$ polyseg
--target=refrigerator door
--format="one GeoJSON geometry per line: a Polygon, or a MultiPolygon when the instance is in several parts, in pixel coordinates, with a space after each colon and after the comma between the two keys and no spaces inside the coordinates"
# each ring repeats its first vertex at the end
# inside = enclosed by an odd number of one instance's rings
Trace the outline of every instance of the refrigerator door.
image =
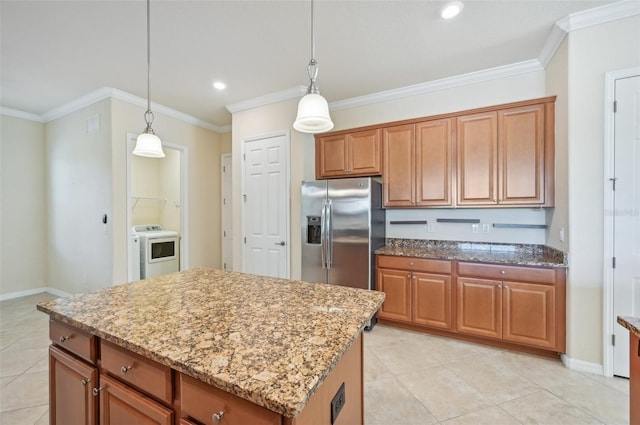
{"type": "Polygon", "coordinates": [[[327,283],[327,269],[322,266],[323,248],[327,253],[328,249],[323,242],[327,229],[323,225],[323,212],[324,206],[327,202],[327,181],[311,181],[302,183],[301,191],[302,213],[302,223],[301,259],[302,263],[301,275],[301,279],[305,281],[327,283]]]}
{"type": "Polygon", "coordinates": [[[365,289],[370,289],[370,263],[371,255],[369,242],[371,214],[371,178],[350,178],[346,179],[328,180],[328,196],[330,203],[330,236],[331,242],[329,251],[330,267],[328,271],[328,283],[365,289]]]}

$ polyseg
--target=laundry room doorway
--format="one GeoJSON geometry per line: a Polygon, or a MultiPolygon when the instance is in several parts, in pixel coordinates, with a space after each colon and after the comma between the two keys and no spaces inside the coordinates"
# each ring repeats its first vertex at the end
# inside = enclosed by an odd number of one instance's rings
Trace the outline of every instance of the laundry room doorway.
{"type": "Polygon", "coordinates": [[[130,133],[127,138],[127,195],[128,199],[127,218],[128,250],[128,281],[134,281],[154,275],[145,272],[145,267],[154,267],[163,273],[188,269],[188,241],[186,180],[187,170],[187,152],[186,147],[163,141],[164,158],[150,158],[137,156],[132,153],[135,146],[136,135],[130,133]],[[162,254],[164,258],[152,258],[150,252],[145,252],[144,245],[153,234],[148,232],[147,226],[158,226],[158,236],[175,235],[175,244],[162,254]],[[167,262],[163,268],[157,267],[162,260],[167,262]],[[143,227],[147,232],[142,232],[143,227]]]}

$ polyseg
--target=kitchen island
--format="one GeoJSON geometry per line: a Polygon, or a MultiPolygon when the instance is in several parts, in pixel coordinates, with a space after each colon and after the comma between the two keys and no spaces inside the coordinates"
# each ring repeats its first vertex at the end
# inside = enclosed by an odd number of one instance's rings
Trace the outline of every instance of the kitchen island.
{"type": "Polygon", "coordinates": [[[630,375],[630,425],[640,425],[640,318],[627,316],[618,316],[617,322],[629,331],[629,359],[630,365],[629,369],[630,375]]]}
{"type": "Polygon", "coordinates": [[[234,423],[234,414],[241,422],[281,423],[285,424],[363,422],[362,355],[362,330],[384,301],[384,293],[207,269],[195,269],[61,299],[40,303],[37,308],[51,317],[50,391],[52,423],[63,423],[69,405],[70,387],[87,405],[84,422],[116,423],[120,419],[144,414],[149,406],[156,408],[150,416],[162,418],[151,423],[183,424],[196,423],[234,423]],[[255,410],[255,416],[241,416],[255,410]]]}

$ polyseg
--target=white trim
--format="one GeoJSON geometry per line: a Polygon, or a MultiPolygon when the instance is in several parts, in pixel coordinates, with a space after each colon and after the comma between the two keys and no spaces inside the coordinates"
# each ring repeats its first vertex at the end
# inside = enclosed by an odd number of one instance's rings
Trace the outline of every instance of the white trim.
{"type": "Polygon", "coordinates": [[[549,35],[546,40],[544,45],[538,57],[538,61],[540,62],[542,66],[546,68],[546,67],[555,54],[557,50],[566,36],[567,32],[556,22],[553,27],[549,35]]]}
{"type": "Polygon", "coordinates": [[[72,294],[54,288],[44,287],[40,287],[34,289],[19,291],[14,292],[0,295],[0,301],[4,301],[14,299],[46,292],[59,297],[70,297],[72,294]]]}
{"type": "Polygon", "coordinates": [[[486,81],[500,79],[531,72],[543,71],[545,67],[536,59],[512,64],[464,74],[404,87],[372,94],[329,103],[330,110],[338,110],[362,106],[374,103],[393,100],[405,97],[418,95],[486,81]]]}
{"type": "Polygon", "coordinates": [[[613,317],[614,312],[613,299],[613,269],[609,266],[614,255],[614,195],[609,178],[614,177],[615,161],[614,155],[615,137],[615,115],[612,108],[615,97],[615,80],[640,75],[640,66],[605,73],[604,84],[604,168],[603,182],[604,190],[603,215],[604,219],[603,274],[604,289],[603,294],[603,374],[608,377],[613,376],[613,347],[609,341],[614,331],[615,321],[613,317]]]}
{"type": "Polygon", "coordinates": [[[588,27],[605,23],[615,20],[633,16],[640,14],[640,1],[636,0],[625,0],[601,6],[574,13],[556,22],[557,25],[567,33],[573,31],[588,27]]]}
{"type": "Polygon", "coordinates": [[[561,357],[562,363],[569,369],[575,371],[584,373],[588,373],[598,375],[603,375],[603,366],[599,364],[576,359],[573,359],[562,353],[561,357]]]}
{"type": "Polygon", "coordinates": [[[303,96],[307,93],[307,87],[303,86],[297,86],[292,88],[262,96],[226,105],[226,109],[232,114],[238,112],[263,106],[270,104],[276,103],[295,98],[299,98],[303,96]]]}
{"type": "Polygon", "coordinates": [[[36,114],[26,112],[10,108],[4,107],[0,107],[0,115],[3,115],[27,120],[32,121],[43,123],[45,122],[42,117],[36,114]]]}

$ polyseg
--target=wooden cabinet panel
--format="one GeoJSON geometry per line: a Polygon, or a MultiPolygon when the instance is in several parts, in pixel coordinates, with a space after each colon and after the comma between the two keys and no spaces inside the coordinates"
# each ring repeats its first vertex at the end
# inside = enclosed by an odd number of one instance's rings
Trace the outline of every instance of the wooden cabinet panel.
{"type": "Polygon", "coordinates": [[[545,154],[544,149],[544,104],[521,107],[498,111],[499,173],[498,177],[499,185],[498,199],[500,204],[532,204],[536,205],[543,204],[545,200],[544,187],[545,174],[544,165],[545,154]]]}
{"type": "Polygon", "coordinates": [[[381,268],[390,268],[411,271],[417,271],[444,274],[451,274],[451,262],[447,260],[439,260],[397,256],[377,255],[377,266],[381,268]]]}
{"type": "Polygon", "coordinates": [[[171,368],[148,359],[131,352],[106,341],[100,340],[101,354],[101,365],[103,370],[138,389],[170,405],[173,400],[171,373],[171,368]]]}
{"type": "Polygon", "coordinates": [[[384,303],[378,312],[378,317],[393,320],[407,322],[411,322],[411,273],[406,271],[381,269],[378,269],[377,276],[377,290],[384,292],[386,296],[384,303]]]}
{"type": "Polygon", "coordinates": [[[97,369],[54,346],[49,346],[49,393],[50,397],[49,410],[50,425],[56,425],[79,424],[92,425],[97,423],[97,398],[92,393],[92,389],[98,385],[98,374],[97,369]]]}
{"type": "Polygon", "coordinates": [[[347,134],[330,136],[319,138],[316,143],[316,163],[317,173],[319,177],[329,177],[342,176],[346,174],[348,169],[348,157],[347,134]]]}
{"type": "Polygon", "coordinates": [[[381,129],[375,129],[334,135],[321,136],[316,139],[316,175],[317,179],[328,178],[364,176],[375,176],[381,174],[381,129]]]}
{"type": "Polygon", "coordinates": [[[100,374],[100,383],[102,388],[100,392],[100,425],[107,425],[136,424],[143,425],[173,425],[173,412],[160,404],[128,387],[107,375],[100,374]]]}
{"type": "Polygon", "coordinates": [[[492,205],[497,203],[497,151],[498,147],[497,140],[497,112],[489,112],[457,117],[457,205],[463,206],[468,205],[492,205]]]}
{"type": "Polygon", "coordinates": [[[381,175],[381,150],[380,129],[375,130],[365,131],[354,133],[349,135],[349,175],[353,176],[372,175],[381,175]]]}
{"type": "Polygon", "coordinates": [[[630,332],[630,341],[629,339],[630,346],[629,350],[630,368],[630,378],[629,382],[630,392],[630,424],[640,424],[640,338],[632,332],[630,332]]]}
{"type": "Polygon", "coordinates": [[[421,206],[453,206],[452,192],[454,135],[455,128],[452,124],[453,119],[441,119],[416,124],[416,139],[415,154],[416,158],[415,167],[416,193],[415,197],[416,205],[421,206]]]}
{"type": "Polygon", "coordinates": [[[457,282],[458,297],[457,316],[457,330],[462,333],[477,335],[494,338],[502,338],[502,306],[501,285],[501,281],[488,280],[462,277],[458,277],[457,282]]]}
{"type": "Polygon", "coordinates": [[[554,284],[556,281],[556,270],[549,268],[529,267],[489,264],[473,263],[459,262],[457,267],[458,275],[473,277],[495,279],[506,280],[516,280],[534,283],[541,283],[554,284]]]}
{"type": "Polygon", "coordinates": [[[281,416],[264,408],[188,376],[180,373],[181,416],[191,418],[202,423],[216,423],[212,415],[221,415],[220,423],[231,425],[242,425],[246,424],[259,425],[281,425],[281,416]]]}
{"type": "Polygon", "coordinates": [[[406,125],[386,128],[383,129],[383,205],[386,207],[406,207],[415,205],[415,124],[406,125]]]}
{"type": "Polygon", "coordinates": [[[51,341],[78,356],[94,364],[97,358],[97,342],[96,337],[71,326],[53,319],[50,319],[49,333],[51,341]]]}
{"type": "Polygon", "coordinates": [[[502,287],[503,305],[503,340],[532,345],[544,348],[556,348],[556,319],[555,315],[556,309],[555,303],[556,295],[554,286],[503,281],[502,287]]]}
{"type": "Polygon", "coordinates": [[[451,314],[451,276],[438,275],[415,272],[412,275],[413,322],[415,323],[438,328],[449,329],[452,327],[451,314]]]}

